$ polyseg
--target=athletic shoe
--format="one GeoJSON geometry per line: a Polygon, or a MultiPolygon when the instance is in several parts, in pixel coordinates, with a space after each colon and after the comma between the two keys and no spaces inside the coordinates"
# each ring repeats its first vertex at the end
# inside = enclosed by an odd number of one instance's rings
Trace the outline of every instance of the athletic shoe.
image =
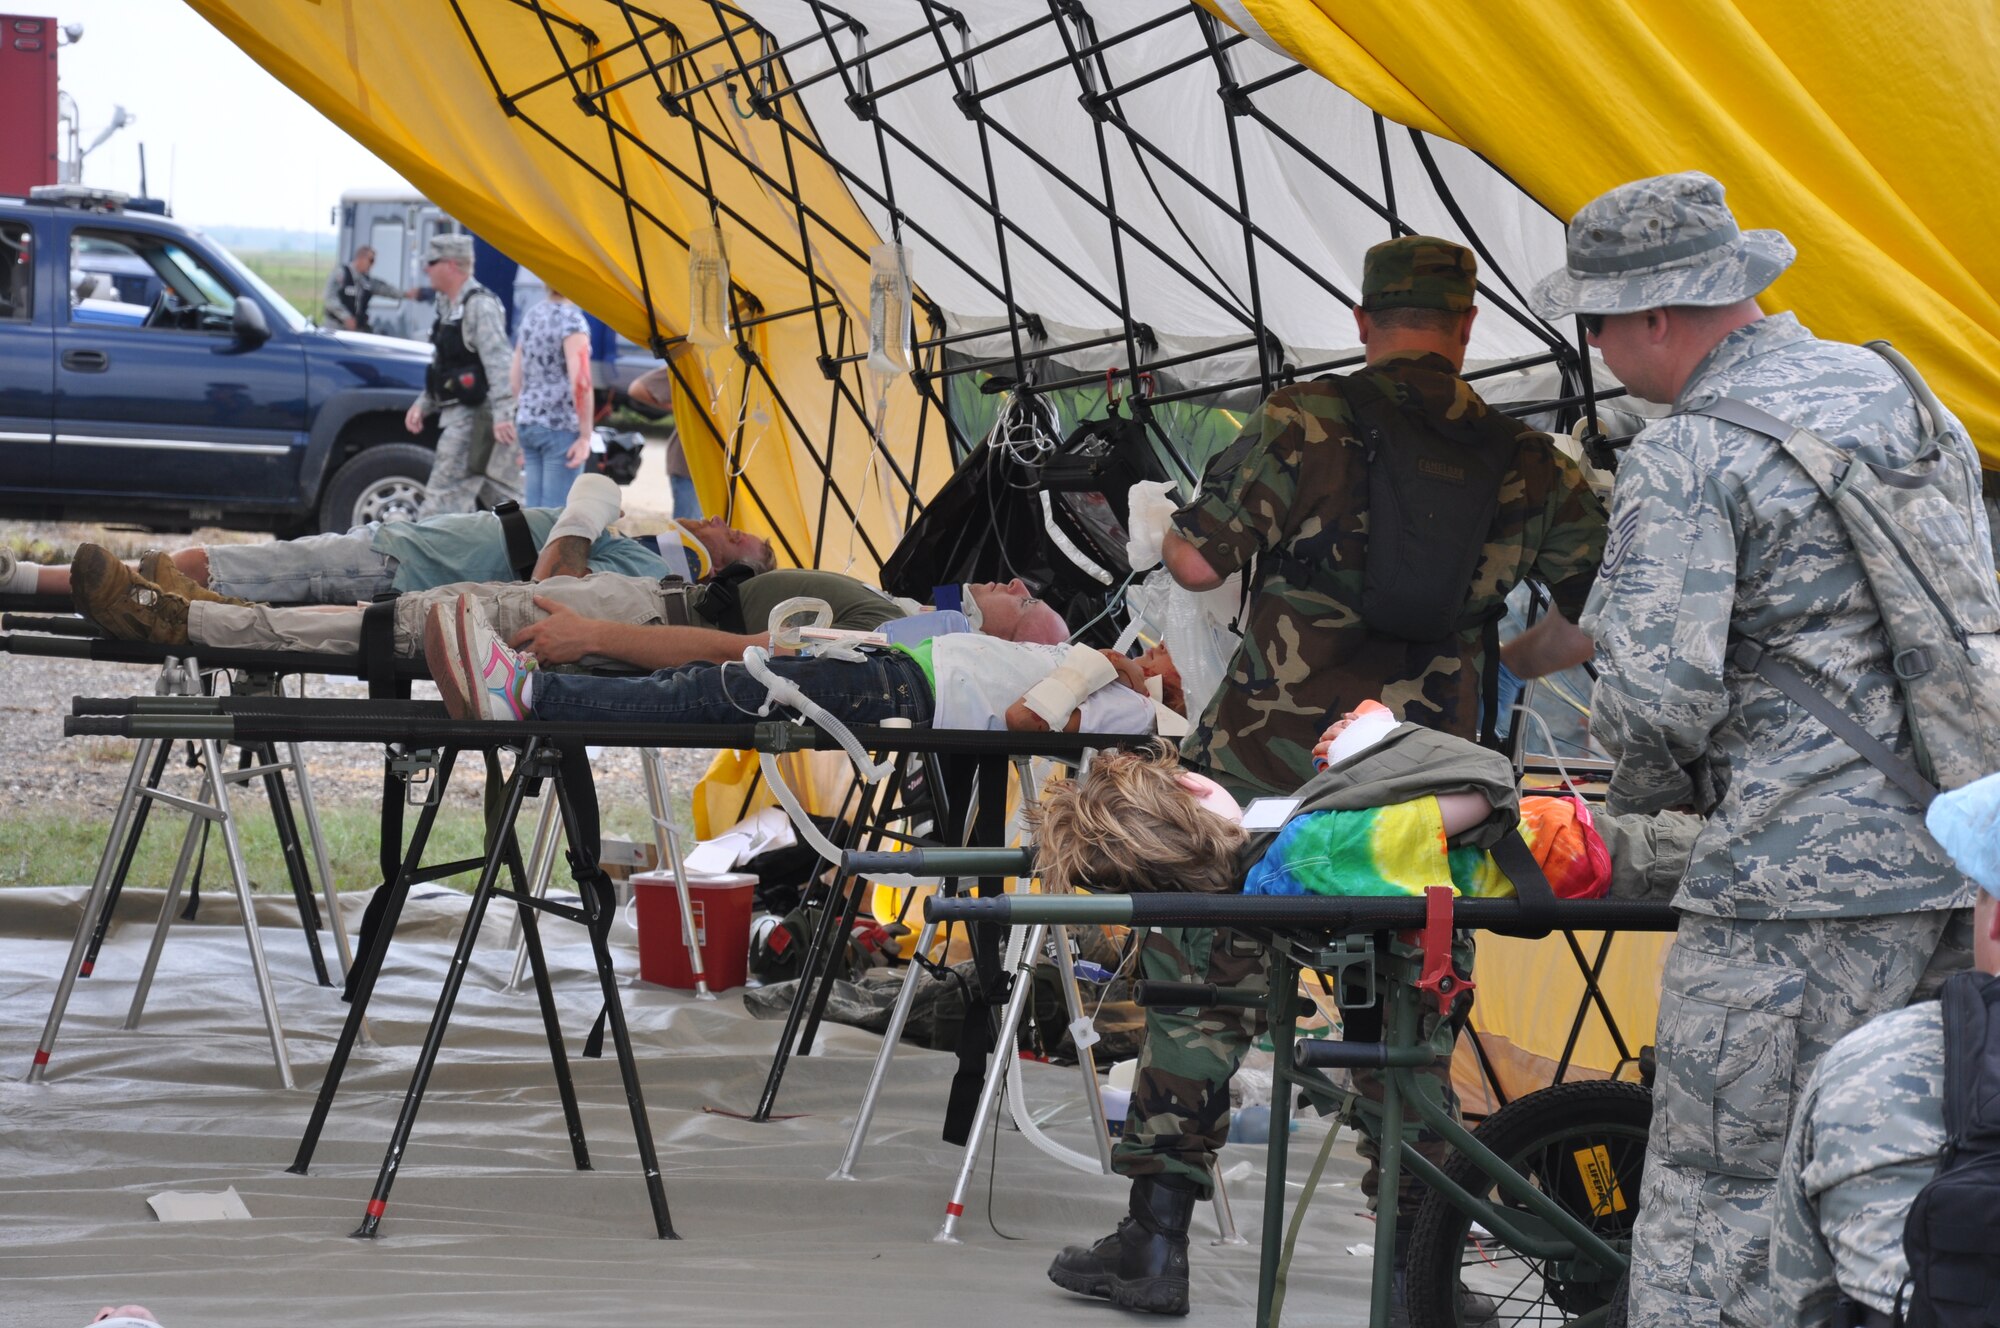
{"type": "Polygon", "coordinates": [[[200,601],[247,607],[254,606],[252,601],[225,595],[216,592],[189,577],[178,569],[168,552],[156,549],[143,552],[139,560],[139,575],[162,588],[191,602],[200,601]]]}
{"type": "Polygon", "coordinates": [[[103,547],[86,543],[78,548],[69,567],[74,607],[113,638],[169,645],[188,644],[188,600],[135,573],[103,547]]]}
{"type": "Polygon", "coordinates": [[[500,720],[521,720],[529,717],[528,706],[522,701],[522,689],[533,667],[533,659],[509,647],[493,628],[482,608],[468,595],[460,595],[456,605],[457,653],[465,689],[467,717],[500,720]]]}
{"type": "Polygon", "coordinates": [[[425,619],[423,638],[424,654],[428,670],[437,687],[449,715],[458,720],[477,718],[471,687],[458,652],[456,622],[457,600],[432,605],[425,619]]]}

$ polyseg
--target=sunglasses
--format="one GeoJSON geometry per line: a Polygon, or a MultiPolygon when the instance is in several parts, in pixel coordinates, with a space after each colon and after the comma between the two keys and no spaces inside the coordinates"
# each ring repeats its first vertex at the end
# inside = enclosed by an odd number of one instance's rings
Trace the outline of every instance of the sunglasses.
{"type": "Polygon", "coordinates": [[[1590,337],[1596,337],[1601,334],[1605,324],[1606,314],[1584,314],[1579,316],[1579,322],[1585,334],[1590,337]]]}

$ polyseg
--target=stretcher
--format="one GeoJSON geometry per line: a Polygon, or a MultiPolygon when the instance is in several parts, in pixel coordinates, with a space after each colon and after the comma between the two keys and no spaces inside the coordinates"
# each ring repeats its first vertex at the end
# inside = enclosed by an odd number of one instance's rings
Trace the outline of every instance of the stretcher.
{"type": "MultiPolygon", "coordinates": [[[[770,753],[834,748],[840,739],[810,726],[780,721],[722,725],[454,721],[434,701],[162,696],[75,700],[64,735],[203,742],[359,742],[433,754],[432,794],[423,805],[411,841],[388,880],[384,914],[356,962],[350,1008],[291,1170],[305,1173],[365,1017],[366,1007],[404,899],[415,883],[477,869],[479,879],[373,1191],[355,1235],[374,1236],[378,1230],[488,904],[497,894],[516,904],[577,1166],[590,1165],[537,928],[537,914],[548,913],[585,926],[591,936],[610,1035],[616,1050],[657,1236],[674,1237],[608,946],[612,903],[586,884],[576,907],[532,893],[514,827],[530,789],[549,781],[574,871],[582,883],[595,880],[597,843],[587,747],[728,747],[770,753]],[[462,752],[516,752],[487,854],[480,859],[427,866],[423,857],[440,801],[462,752]]],[[[932,754],[1000,764],[1022,753],[1079,761],[1087,749],[1105,744],[1104,735],[1023,734],[857,726],[850,735],[869,750],[932,754]]]]}
{"type": "MultiPolygon", "coordinates": [[[[1324,1074],[1329,1067],[1385,1070],[1384,1101],[1371,1109],[1383,1145],[1381,1193],[1396,1193],[1402,1167],[1411,1167],[1430,1189],[1409,1256],[1414,1262],[1425,1229],[1447,1233],[1426,1249],[1455,1272],[1473,1222],[1537,1269],[1535,1322],[1551,1311],[1559,1322],[1600,1320],[1628,1263],[1630,1212],[1636,1208],[1640,1144],[1617,1151],[1592,1119],[1571,1122],[1572,1152],[1557,1151],[1583,1178],[1536,1174],[1534,1166],[1485,1145],[1498,1114],[1475,1134],[1452,1119],[1429,1083],[1412,1073],[1433,1060],[1416,1035],[1426,1001],[1444,1010],[1471,997],[1471,985],[1450,964],[1455,927],[1531,938],[1557,931],[1673,931],[1679,919],[1670,905],[1648,901],[1560,901],[1551,896],[1458,900],[1436,888],[1424,898],[1251,897],[1178,894],[939,897],[926,901],[925,919],[1032,928],[1103,925],[1225,928],[1264,940],[1272,958],[1268,990],[1233,991],[1194,984],[1139,983],[1140,1004],[1192,1007],[1263,1005],[1276,1053],[1259,1271],[1259,1328],[1275,1328],[1281,1303],[1279,1233],[1286,1229],[1286,1178],[1294,1097],[1302,1095],[1323,1113],[1344,1103],[1346,1093],[1324,1074]],[[1300,977],[1311,972],[1342,1004],[1361,1004],[1379,989],[1387,1006],[1381,1043],[1296,1040],[1300,977]],[[1407,1097],[1429,1129],[1448,1140],[1464,1161],[1441,1170],[1417,1152],[1401,1121],[1407,1097]]],[[[1032,851],[968,849],[848,854],[842,869],[864,874],[899,872],[1029,875],[1032,851]]],[[[1456,1323],[1459,1277],[1444,1277],[1445,1289],[1414,1290],[1439,1281],[1436,1270],[1411,1264],[1412,1323],[1456,1323]]],[[[1392,1241],[1376,1243],[1370,1324],[1389,1324],[1393,1273],[1392,1241]]],[[[990,1081],[973,1128],[989,1124],[998,1094],[990,1081]]],[[[1020,1001],[1010,1002],[1000,1039],[1005,1046],[1019,1017],[1020,1001]]],[[[1516,1120],[1539,1107],[1534,1093],[1507,1107],[1516,1120]]],[[[1518,1303],[1502,1306],[1502,1322],[1529,1312],[1518,1303]]],[[[1629,1096],[1643,1091],[1629,1085],[1604,1085],[1629,1096]]]]}

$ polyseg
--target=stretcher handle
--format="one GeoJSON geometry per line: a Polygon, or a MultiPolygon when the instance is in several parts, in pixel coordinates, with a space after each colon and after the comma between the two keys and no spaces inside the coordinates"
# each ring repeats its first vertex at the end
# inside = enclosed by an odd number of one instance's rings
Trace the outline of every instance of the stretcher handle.
{"type": "Polygon", "coordinates": [[[95,655],[95,649],[101,642],[101,638],[93,638],[0,632],[0,651],[20,655],[49,658],[92,659],[95,655]]]}
{"type": "Polygon", "coordinates": [[[1293,1057],[1296,1067],[1302,1069],[1371,1069],[1397,1067],[1421,1068],[1435,1064],[1436,1054],[1423,1047],[1396,1047],[1378,1042],[1353,1042],[1341,1040],[1305,1039],[1294,1043],[1293,1057]]]}
{"type": "Polygon", "coordinates": [[[65,737],[88,736],[129,737],[128,717],[123,715],[73,715],[64,718],[63,731],[65,737]]]}
{"type": "Polygon", "coordinates": [[[196,714],[215,715],[221,713],[220,698],[212,696],[136,696],[132,697],[76,697],[72,699],[71,714],[77,716],[134,715],[141,714],[196,714]]]}
{"type": "Polygon", "coordinates": [[[132,714],[128,715],[74,715],[65,717],[63,731],[65,737],[90,736],[202,740],[232,740],[235,736],[235,719],[225,715],[132,714]]]}
{"type": "Polygon", "coordinates": [[[1022,849],[956,848],[919,848],[892,852],[847,851],[840,856],[843,873],[867,876],[902,874],[917,876],[967,877],[997,877],[1026,875],[1032,871],[1031,851],[1022,849]]]}
{"type": "Polygon", "coordinates": [[[1235,1008],[1259,1008],[1267,1002],[1268,992],[1262,989],[1221,987],[1217,985],[1168,981],[1143,980],[1134,984],[1132,998],[1139,1006],[1192,1009],[1235,1008]]]}

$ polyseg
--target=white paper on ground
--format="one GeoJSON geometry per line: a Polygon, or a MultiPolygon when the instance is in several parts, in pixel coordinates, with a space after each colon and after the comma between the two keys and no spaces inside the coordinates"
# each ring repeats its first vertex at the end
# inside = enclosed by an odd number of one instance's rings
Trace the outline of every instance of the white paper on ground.
{"type": "Polygon", "coordinates": [[[250,1220],[251,1215],[233,1186],[222,1192],[164,1192],[150,1197],[147,1202],[161,1222],[236,1220],[250,1220]]]}

